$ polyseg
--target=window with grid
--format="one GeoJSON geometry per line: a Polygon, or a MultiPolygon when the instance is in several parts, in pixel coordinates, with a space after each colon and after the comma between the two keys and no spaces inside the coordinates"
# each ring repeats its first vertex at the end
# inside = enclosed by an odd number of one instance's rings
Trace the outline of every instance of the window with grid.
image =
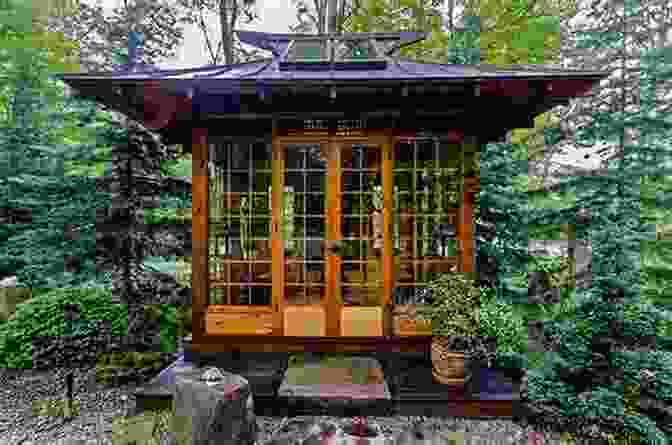
{"type": "Polygon", "coordinates": [[[369,40],[344,40],[335,43],[334,48],[335,61],[364,61],[372,59],[377,59],[378,55],[376,49],[369,40]]]}
{"type": "Polygon", "coordinates": [[[307,40],[305,41],[294,41],[293,45],[289,52],[287,60],[292,61],[310,60],[311,61],[328,60],[329,58],[327,47],[327,42],[324,40],[307,40]]]}
{"type": "Polygon", "coordinates": [[[456,247],[457,217],[461,199],[462,158],[461,145],[437,138],[417,138],[398,142],[395,147],[393,172],[394,194],[393,215],[394,247],[398,260],[397,281],[394,298],[395,304],[417,304],[423,288],[440,274],[452,272],[457,265],[457,251],[456,247]]]}
{"type": "Polygon", "coordinates": [[[247,142],[229,141],[211,144],[209,148],[209,269],[211,281],[210,304],[241,305],[270,305],[272,291],[271,240],[271,179],[272,175],[271,156],[271,144],[261,139],[247,142]]]}

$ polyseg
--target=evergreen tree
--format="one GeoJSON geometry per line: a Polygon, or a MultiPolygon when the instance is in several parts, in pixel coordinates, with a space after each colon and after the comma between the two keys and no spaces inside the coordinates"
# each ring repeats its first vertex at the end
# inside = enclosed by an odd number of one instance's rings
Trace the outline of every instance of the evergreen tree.
{"type": "MultiPolygon", "coordinates": [[[[0,204],[5,218],[0,230],[0,270],[3,275],[17,274],[20,286],[37,288],[44,287],[67,287],[95,278],[95,208],[108,206],[105,195],[95,192],[95,178],[68,176],[66,161],[75,159],[79,160],[96,156],[92,149],[65,137],[74,135],[75,119],[87,121],[95,128],[96,121],[91,119],[93,107],[75,99],[66,102],[63,88],[49,78],[50,72],[68,70],[73,68],[52,57],[57,47],[41,47],[35,44],[43,36],[50,36],[36,22],[29,4],[9,3],[0,26],[8,50],[3,53],[5,70],[3,80],[8,100],[7,117],[0,125],[0,144],[3,169],[0,178],[0,204]]],[[[92,141],[106,141],[99,130],[93,130],[92,141]]]]}
{"type": "MultiPolygon", "coordinates": [[[[615,142],[616,154],[599,175],[566,178],[557,189],[564,191],[570,190],[576,195],[576,204],[568,209],[590,208],[591,222],[576,227],[576,237],[590,241],[593,248],[592,287],[577,291],[575,309],[562,318],[549,320],[544,326],[546,338],[553,340],[554,346],[546,354],[543,367],[528,370],[521,396],[528,410],[526,420],[538,426],[573,432],[596,443],[607,443],[606,433],[622,442],[628,437],[635,437],[643,444],[668,444],[671,432],[669,415],[663,414],[669,407],[672,355],[664,335],[669,335],[669,316],[641,298],[642,244],[655,239],[655,230],[642,215],[642,182],[669,174],[669,125],[656,112],[655,95],[656,83],[669,78],[671,58],[668,50],[645,50],[640,56],[640,69],[627,71],[631,77],[634,70],[640,77],[639,88],[631,89],[625,81],[625,63],[632,57],[625,50],[628,26],[643,17],[642,4],[634,0],[624,3],[622,12],[608,26],[607,31],[587,33],[581,39],[582,44],[597,53],[606,48],[619,50],[621,68],[618,101],[610,107],[593,109],[591,123],[578,130],[577,139],[591,143],[600,140],[615,142]],[[656,375],[653,387],[643,376],[656,375]],[[627,107],[628,102],[637,103],[637,107],[627,107]]],[[[528,221],[536,225],[559,223],[572,213],[536,211],[530,212],[528,221]]]]}
{"type": "MultiPolygon", "coordinates": [[[[595,443],[608,443],[604,433],[610,433],[609,440],[624,440],[628,433],[646,443],[668,443],[670,416],[663,413],[669,407],[671,358],[664,335],[670,335],[670,316],[640,299],[641,245],[655,237],[651,225],[642,217],[641,182],[647,178],[659,178],[667,174],[666,155],[669,129],[652,100],[647,101],[645,95],[634,98],[639,108],[626,114],[626,84],[621,77],[617,106],[606,110],[595,107],[591,124],[584,126],[576,138],[594,142],[598,139],[616,141],[618,149],[616,159],[598,176],[568,177],[556,189],[565,195],[556,209],[538,206],[539,197],[528,191],[526,145],[503,143],[489,144],[481,151],[481,192],[480,196],[481,218],[492,230],[477,243],[480,252],[494,259],[500,301],[524,305],[529,291],[512,277],[527,269],[531,258],[528,252],[528,240],[540,238],[541,229],[575,222],[577,212],[588,209],[591,216],[590,223],[576,224],[575,237],[590,240],[593,247],[592,288],[578,291],[572,305],[556,305],[543,325],[545,344],[550,347],[539,367],[528,370],[522,392],[526,415],[520,420],[538,427],[572,432],[595,443]],[[627,141],[626,127],[635,127],[641,133],[638,143],[627,141]],[[656,387],[639,380],[641,374],[656,375],[656,387]]],[[[669,77],[669,62],[662,49],[642,58],[642,90],[661,90],[654,84],[669,77]]],[[[608,31],[583,37],[582,45],[593,44],[592,52],[599,53],[599,47],[619,48],[624,42],[623,28],[618,23],[609,25],[608,31]]],[[[626,5],[626,19],[632,21],[642,17],[641,5],[629,1],[626,5]]],[[[547,146],[557,143],[564,134],[550,127],[545,132],[547,146]]],[[[540,193],[548,200],[550,194],[543,189],[540,193]]],[[[627,54],[620,52],[624,64],[627,54]]]]}

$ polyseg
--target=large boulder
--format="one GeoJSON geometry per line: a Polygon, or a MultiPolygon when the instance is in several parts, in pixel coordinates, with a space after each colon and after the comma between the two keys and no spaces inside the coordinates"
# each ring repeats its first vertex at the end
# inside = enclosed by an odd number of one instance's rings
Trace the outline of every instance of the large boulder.
{"type": "Polygon", "coordinates": [[[247,380],[240,376],[213,367],[207,368],[185,367],[175,374],[175,383],[173,387],[174,415],[174,431],[178,432],[178,443],[189,443],[195,445],[212,445],[217,444],[254,445],[257,433],[251,389],[247,380]]]}
{"type": "Polygon", "coordinates": [[[0,280],[0,321],[5,321],[9,319],[15,311],[18,304],[26,301],[31,298],[31,289],[29,288],[17,287],[17,276],[12,276],[0,280]]]}

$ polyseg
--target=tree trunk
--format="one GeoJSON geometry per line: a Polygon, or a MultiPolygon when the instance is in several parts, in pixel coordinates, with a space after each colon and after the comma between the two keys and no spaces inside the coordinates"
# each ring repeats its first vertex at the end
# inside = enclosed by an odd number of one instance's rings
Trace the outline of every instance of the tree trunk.
{"type": "Polygon", "coordinates": [[[326,28],[328,33],[337,33],[337,24],[338,4],[338,0],[328,0],[327,6],[326,23],[326,28]]]}
{"type": "Polygon", "coordinates": [[[219,15],[221,31],[221,36],[224,58],[224,64],[227,65],[235,63],[234,59],[232,27],[235,23],[237,19],[238,9],[238,3],[234,0],[220,0],[219,7],[219,15]],[[231,17],[229,17],[227,8],[231,8],[231,17]]]}

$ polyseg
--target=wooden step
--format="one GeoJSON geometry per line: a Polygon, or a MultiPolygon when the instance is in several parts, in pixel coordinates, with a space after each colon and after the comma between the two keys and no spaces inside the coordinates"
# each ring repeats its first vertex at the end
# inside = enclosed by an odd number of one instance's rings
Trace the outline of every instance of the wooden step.
{"type": "Polygon", "coordinates": [[[407,416],[424,415],[428,412],[437,417],[500,418],[511,418],[519,406],[518,384],[505,377],[502,372],[485,370],[470,376],[464,386],[451,386],[438,383],[433,379],[431,360],[425,357],[405,357],[401,355],[385,361],[385,371],[390,385],[395,415],[407,416]]]}
{"type": "MultiPolygon", "coordinates": [[[[233,359],[231,354],[221,355],[201,364],[201,366],[216,364],[228,371],[243,376],[252,386],[256,415],[269,416],[330,415],[342,417],[358,416],[362,414],[384,416],[390,415],[483,418],[511,418],[519,407],[519,382],[505,376],[499,371],[485,371],[471,379],[463,388],[447,386],[434,382],[431,372],[431,361],[422,354],[377,354],[375,358],[358,363],[368,369],[366,380],[370,385],[359,383],[363,373],[352,372],[352,365],[348,368],[334,366],[334,362],[324,363],[319,368],[320,358],[308,359],[309,365],[301,364],[289,366],[285,355],[243,354],[233,359]],[[307,378],[308,388],[294,384],[295,394],[288,394],[286,381],[289,374],[289,380],[307,378]],[[336,397],[339,390],[342,397],[336,397]]],[[[165,371],[136,393],[136,411],[170,409],[172,396],[170,371],[165,371]]],[[[174,364],[178,366],[194,366],[193,362],[183,361],[174,364]]],[[[185,343],[185,356],[190,344],[185,343]]]]}

